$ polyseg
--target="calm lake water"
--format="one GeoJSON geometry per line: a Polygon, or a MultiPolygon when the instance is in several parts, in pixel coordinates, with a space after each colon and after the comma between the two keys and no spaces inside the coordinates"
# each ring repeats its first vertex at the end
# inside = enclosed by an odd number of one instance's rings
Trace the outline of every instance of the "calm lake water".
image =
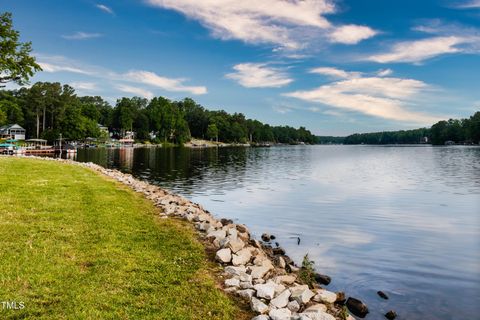
{"type": "Polygon", "coordinates": [[[329,290],[343,290],[348,295],[360,298],[369,305],[370,313],[366,319],[384,319],[382,314],[391,309],[397,310],[400,319],[480,319],[480,147],[384,146],[286,146],[268,148],[188,149],[172,148],[79,150],[78,161],[92,161],[107,167],[117,168],[175,192],[199,203],[219,217],[226,217],[247,225],[258,238],[264,231],[274,234],[290,256],[298,263],[307,252],[314,262],[318,271],[333,277],[329,290]],[[390,299],[384,301],[375,294],[379,290],[386,292],[390,299]],[[297,237],[301,237],[301,244],[297,246],[297,237]]]}

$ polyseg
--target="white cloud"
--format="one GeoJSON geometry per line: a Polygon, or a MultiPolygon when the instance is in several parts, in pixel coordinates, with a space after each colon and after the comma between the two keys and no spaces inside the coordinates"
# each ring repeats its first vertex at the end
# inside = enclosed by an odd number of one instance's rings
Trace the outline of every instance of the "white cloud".
{"type": "Polygon", "coordinates": [[[412,41],[401,42],[394,45],[389,52],[372,55],[366,58],[366,60],[381,63],[404,62],[410,62],[417,63],[434,57],[439,55],[464,52],[468,50],[461,45],[466,44],[470,44],[480,41],[475,37],[445,36],[439,36],[430,38],[412,41]]]}
{"type": "Polygon", "coordinates": [[[105,5],[101,4],[96,4],[95,6],[102,11],[106,13],[114,15],[114,11],[109,7],[105,5]]]}
{"type": "Polygon", "coordinates": [[[285,114],[291,112],[292,110],[293,109],[287,106],[281,105],[279,105],[277,106],[272,107],[274,111],[275,111],[281,114],[285,114]]]}
{"type": "Polygon", "coordinates": [[[122,74],[97,66],[89,66],[73,60],[60,56],[54,56],[36,55],[40,65],[45,72],[68,72],[82,74],[116,83],[121,82],[127,82],[151,86],[154,87],[173,92],[187,92],[198,95],[207,93],[207,88],[204,86],[188,86],[184,84],[185,79],[170,78],[158,75],[156,73],[149,71],[135,70],[122,74]]]}
{"type": "Polygon", "coordinates": [[[226,75],[227,78],[237,81],[241,85],[248,88],[259,88],[274,87],[276,88],[285,86],[293,81],[283,70],[276,68],[270,67],[265,63],[244,63],[233,66],[234,72],[226,75]]]}
{"type": "Polygon", "coordinates": [[[99,33],[88,33],[80,31],[77,32],[70,35],[62,35],[62,38],[70,40],[83,40],[101,37],[103,35],[99,33]]]}
{"type": "Polygon", "coordinates": [[[480,0],[472,0],[456,5],[455,8],[462,9],[471,9],[480,8],[480,0]]]}
{"type": "Polygon", "coordinates": [[[354,25],[345,25],[335,28],[329,35],[330,40],[331,42],[347,44],[356,44],[361,41],[375,36],[378,32],[366,26],[354,25]]]}
{"type": "Polygon", "coordinates": [[[393,70],[386,68],[388,69],[382,69],[377,72],[376,75],[380,77],[385,77],[391,75],[393,72],[393,70]]]}
{"type": "Polygon", "coordinates": [[[308,72],[313,73],[320,74],[328,76],[334,78],[348,79],[349,78],[357,78],[361,76],[361,72],[349,72],[339,69],[331,67],[319,67],[317,68],[312,69],[308,72]]]}
{"type": "Polygon", "coordinates": [[[35,53],[35,57],[42,68],[44,72],[51,72],[49,73],[58,72],[68,72],[81,74],[88,75],[94,75],[97,73],[107,73],[104,69],[97,67],[88,66],[75,60],[67,58],[63,56],[55,55],[47,55],[35,53]]]}
{"type": "Polygon", "coordinates": [[[320,103],[331,107],[358,112],[368,115],[382,118],[419,124],[431,124],[440,118],[423,113],[409,110],[415,105],[415,100],[424,90],[430,88],[427,84],[421,81],[410,79],[392,78],[366,77],[364,78],[356,78],[334,82],[311,90],[290,92],[283,95],[307,101],[320,103]]]}
{"type": "Polygon", "coordinates": [[[98,90],[97,89],[97,84],[92,82],[71,82],[70,85],[71,86],[77,90],[94,91],[98,90]]]}
{"type": "Polygon", "coordinates": [[[199,95],[207,93],[207,88],[203,86],[187,86],[183,84],[186,79],[175,79],[163,77],[156,74],[152,72],[146,71],[141,71],[135,70],[129,72],[125,74],[125,80],[134,82],[141,83],[160,88],[169,91],[174,91],[189,92],[193,94],[199,95]]]}
{"type": "Polygon", "coordinates": [[[310,40],[318,42],[319,38],[327,38],[332,31],[336,34],[330,41],[353,44],[377,34],[371,29],[364,26],[349,25],[336,28],[323,16],[336,12],[333,0],[264,0],[260,1],[252,0],[225,0],[221,1],[215,0],[146,0],[151,6],[178,11],[190,18],[195,19],[211,31],[212,35],[221,39],[235,39],[254,44],[263,43],[272,44],[287,49],[299,49],[309,45],[304,41],[310,33],[323,32],[319,37],[315,36],[310,40]]]}
{"type": "Polygon", "coordinates": [[[83,70],[74,66],[64,65],[58,65],[46,62],[41,62],[41,61],[37,63],[40,65],[44,72],[52,73],[57,72],[68,72],[82,74],[87,75],[91,74],[87,71],[83,70]]]}
{"type": "Polygon", "coordinates": [[[154,95],[152,92],[142,88],[130,86],[121,84],[116,86],[117,89],[123,92],[132,94],[137,96],[142,97],[149,99],[151,99],[155,96],[154,95]]]}

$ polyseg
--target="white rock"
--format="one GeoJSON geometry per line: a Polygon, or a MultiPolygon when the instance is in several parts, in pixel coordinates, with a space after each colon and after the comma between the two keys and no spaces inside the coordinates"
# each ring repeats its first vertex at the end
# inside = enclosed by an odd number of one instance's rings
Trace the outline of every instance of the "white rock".
{"type": "Polygon", "coordinates": [[[221,230],[214,230],[208,233],[207,236],[208,237],[213,237],[217,240],[219,241],[225,238],[226,237],[226,233],[225,231],[220,229],[221,230]]]}
{"type": "Polygon", "coordinates": [[[290,288],[291,294],[291,298],[292,300],[296,300],[299,304],[305,304],[309,302],[310,300],[314,295],[314,293],[310,290],[309,289],[307,285],[301,285],[303,286],[298,286],[290,288]]]}
{"type": "Polygon", "coordinates": [[[206,231],[210,226],[210,224],[206,222],[199,222],[195,224],[197,225],[196,226],[198,230],[202,231],[206,231]]]}
{"type": "Polygon", "coordinates": [[[302,318],[306,316],[306,318],[307,319],[316,320],[335,320],[335,317],[325,312],[320,312],[312,313],[314,312],[311,312],[307,313],[300,313],[299,316],[301,317],[300,319],[305,319],[305,318],[302,318]]]}
{"type": "Polygon", "coordinates": [[[286,307],[289,302],[289,298],[291,294],[292,293],[288,290],[285,290],[281,293],[275,298],[270,301],[270,305],[271,305],[276,308],[282,308],[286,307]]]}
{"type": "Polygon", "coordinates": [[[274,280],[276,283],[283,284],[287,284],[287,285],[295,283],[296,277],[292,275],[281,275],[283,276],[278,276],[274,278],[274,280]]]}
{"type": "Polygon", "coordinates": [[[226,266],[224,270],[227,273],[231,275],[234,275],[239,276],[242,274],[246,273],[246,267],[244,266],[226,266]]]}
{"type": "Polygon", "coordinates": [[[283,309],[274,309],[269,312],[269,315],[272,320],[290,320],[291,316],[292,315],[290,310],[285,308],[281,308],[283,309]]]}
{"type": "Polygon", "coordinates": [[[216,231],[215,227],[210,224],[210,225],[206,232],[207,234],[207,238],[209,234],[215,231],[216,231]]]}
{"type": "Polygon", "coordinates": [[[250,320],[270,320],[270,318],[266,315],[259,315],[255,317],[250,320]]]}
{"type": "Polygon", "coordinates": [[[266,267],[270,269],[268,270],[273,270],[274,268],[273,264],[272,263],[269,259],[265,260],[264,260],[261,265],[262,267],[266,267]]]}
{"type": "Polygon", "coordinates": [[[226,249],[221,249],[216,252],[216,257],[215,255],[216,260],[217,260],[223,263],[227,263],[231,261],[232,258],[231,251],[229,248],[224,248],[226,249]]]}
{"type": "MultiPolygon", "coordinates": [[[[242,249],[232,256],[232,264],[236,266],[243,265],[244,265],[249,262],[251,258],[251,254],[250,249],[246,248],[242,249]]],[[[237,240],[240,241],[242,240],[237,240]]]]}
{"type": "Polygon", "coordinates": [[[254,286],[254,289],[257,291],[256,296],[260,298],[264,298],[270,300],[274,298],[275,291],[275,287],[273,283],[266,283],[264,284],[258,284],[254,286]]]}
{"type": "Polygon", "coordinates": [[[296,273],[300,270],[300,268],[292,265],[290,265],[291,272],[296,273]]]}
{"type": "Polygon", "coordinates": [[[320,288],[317,292],[317,294],[313,299],[313,300],[318,302],[333,303],[336,301],[337,297],[336,293],[329,291],[321,289],[320,288]]]}
{"type": "Polygon", "coordinates": [[[274,283],[275,289],[275,296],[276,296],[283,292],[286,288],[284,285],[280,284],[278,284],[274,282],[271,280],[268,281],[274,283]]]}
{"type": "Polygon", "coordinates": [[[243,290],[237,291],[237,294],[241,297],[249,301],[251,300],[255,292],[255,290],[251,289],[247,289],[243,290]]]}
{"type": "Polygon", "coordinates": [[[264,261],[268,260],[268,259],[263,252],[257,254],[254,260],[254,264],[258,266],[261,266],[264,261]]]}
{"type": "Polygon", "coordinates": [[[323,313],[327,311],[327,309],[326,305],[322,304],[314,304],[302,312],[307,313],[323,313]]]}
{"type": "Polygon", "coordinates": [[[228,235],[232,238],[230,239],[236,239],[238,236],[238,232],[235,226],[233,227],[231,227],[227,229],[227,231],[228,235]]]}
{"type": "Polygon", "coordinates": [[[270,268],[262,266],[253,266],[249,268],[251,269],[251,275],[254,279],[258,279],[263,278],[268,271],[270,271],[270,268]]]}
{"type": "Polygon", "coordinates": [[[228,241],[228,247],[235,253],[239,251],[244,248],[245,244],[241,239],[235,238],[228,241]]]}
{"type": "Polygon", "coordinates": [[[239,276],[239,280],[242,282],[252,282],[253,279],[252,276],[244,272],[241,272],[239,276]]]}
{"type": "Polygon", "coordinates": [[[239,279],[236,278],[233,278],[225,280],[225,286],[230,287],[237,287],[241,284],[240,283],[239,279]]]}
{"type": "Polygon", "coordinates": [[[279,265],[281,268],[285,268],[286,267],[286,263],[283,257],[279,257],[278,259],[279,265]]]}
{"type": "Polygon", "coordinates": [[[291,301],[287,304],[287,308],[293,312],[297,312],[300,308],[300,306],[297,301],[291,301]]]}
{"type": "Polygon", "coordinates": [[[252,297],[251,302],[251,307],[254,312],[260,313],[264,313],[268,311],[268,306],[260,300],[254,297],[252,297]]]}
{"type": "Polygon", "coordinates": [[[240,288],[245,289],[252,289],[253,287],[253,286],[252,282],[240,282],[240,288]]]}

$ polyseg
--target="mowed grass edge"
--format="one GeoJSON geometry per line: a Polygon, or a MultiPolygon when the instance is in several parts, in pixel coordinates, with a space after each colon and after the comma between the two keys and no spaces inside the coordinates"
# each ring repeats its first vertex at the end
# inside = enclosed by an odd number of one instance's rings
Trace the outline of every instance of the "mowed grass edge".
{"type": "Polygon", "coordinates": [[[0,306],[0,319],[237,319],[248,318],[248,314],[240,309],[237,303],[216,288],[212,275],[213,264],[207,261],[203,246],[198,242],[191,226],[178,220],[160,219],[153,204],[126,187],[85,168],[56,162],[31,159],[0,157],[0,301],[23,302],[24,309],[13,310],[0,306]]]}

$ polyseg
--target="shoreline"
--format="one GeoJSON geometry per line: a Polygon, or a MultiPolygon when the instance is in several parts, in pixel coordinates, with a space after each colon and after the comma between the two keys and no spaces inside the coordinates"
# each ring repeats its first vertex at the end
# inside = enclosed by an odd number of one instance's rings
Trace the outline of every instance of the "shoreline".
{"type": "Polygon", "coordinates": [[[197,231],[199,240],[211,254],[213,260],[222,266],[223,270],[216,280],[223,291],[249,303],[252,311],[259,315],[253,318],[257,320],[309,319],[313,320],[317,319],[328,320],[345,319],[354,320],[355,318],[346,311],[344,294],[332,292],[324,289],[317,285],[310,288],[300,280],[299,273],[300,268],[296,266],[281,247],[274,248],[267,243],[254,239],[245,225],[235,224],[232,220],[216,218],[199,204],[194,203],[183,197],[114,169],[108,169],[90,162],[86,163],[65,159],[29,156],[24,158],[54,161],[80,166],[115,180],[129,187],[149,200],[157,207],[161,209],[161,219],[176,218],[186,220],[192,224],[197,231]]]}

